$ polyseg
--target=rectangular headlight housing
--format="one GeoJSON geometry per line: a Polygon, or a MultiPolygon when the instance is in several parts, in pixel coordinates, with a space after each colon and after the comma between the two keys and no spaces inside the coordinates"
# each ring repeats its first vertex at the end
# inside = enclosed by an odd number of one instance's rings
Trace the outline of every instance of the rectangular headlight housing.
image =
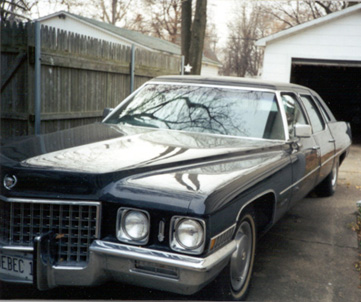
{"type": "Polygon", "coordinates": [[[174,216],[171,220],[170,245],[171,249],[180,252],[188,254],[198,255],[202,253],[204,249],[206,232],[205,222],[201,219],[189,217],[178,216],[174,216]]]}
{"type": "Polygon", "coordinates": [[[117,239],[122,242],[139,245],[144,245],[148,243],[150,230],[150,217],[148,212],[142,210],[129,208],[120,208],[117,213],[116,234],[117,239]]]}

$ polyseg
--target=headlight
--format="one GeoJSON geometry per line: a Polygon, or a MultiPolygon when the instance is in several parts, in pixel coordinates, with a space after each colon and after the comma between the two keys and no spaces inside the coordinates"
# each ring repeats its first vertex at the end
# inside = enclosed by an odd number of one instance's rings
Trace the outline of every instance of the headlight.
{"type": "Polygon", "coordinates": [[[138,210],[125,208],[118,209],[117,225],[117,229],[116,231],[117,235],[117,239],[123,242],[143,245],[148,242],[150,223],[149,215],[147,212],[138,210]]]}
{"type": "Polygon", "coordinates": [[[177,240],[184,248],[189,249],[194,249],[200,246],[202,242],[203,238],[203,230],[199,222],[189,219],[185,219],[180,221],[177,227],[176,233],[175,234],[177,238],[177,240]]]}
{"type": "Polygon", "coordinates": [[[205,224],[203,220],[185,217],[173,217],[171,223],[172,227],[171,238],[171,247],[173,250],[180,251],[185,253],[194,254],[198,254],[202,253],[204,247],[205,233],[205,224]]]}
{"type": "Polygon", "coordinates": [[[147,217],[144,213],[135,211],[129,211],[125,216],[123,221],[123,225],[125,233],[131,238],[135,240],[140,240],[144,238],[148,235],[148,221],[147,217]]]}

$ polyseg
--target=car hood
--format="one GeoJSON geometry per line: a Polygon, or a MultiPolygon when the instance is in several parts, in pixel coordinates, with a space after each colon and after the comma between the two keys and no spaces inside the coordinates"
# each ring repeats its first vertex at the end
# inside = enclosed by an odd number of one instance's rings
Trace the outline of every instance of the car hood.
{"type": "Polygon", "coordinates": [[[1,167],[0,172],[2,180],[7,175],[16,177],[17,185],[9,191],[0,185],[0,193],[8,197],[83,200],[101,200],[113,203],[121,202],[125,206],[132,206],[136,203],[138,207],[159,209],[165,207],[179,213],[207,213],[221,207],[226,201],[219,197],[225,191],[239,191],[250,187],[254,181],[260,181],[269,175],[270,171],[280,169],[289,160],[285,158],[287,144],[281,141],[258,140],[154,129],[129,126],[121,126],[106,124],[95,124],[44,135],[28,137],[7,143],[2,145],[0,159],[1,167]],[[240,180],[234,185],[234,179],[240,180]],[[206,203],[205,200],[217,200],[206,203]],[[207,198],[211,193],[213,198],[207,198]]]}
{"type": "Polygon", "coordinates": [[[202,134],[128,126],[121,126],[105,124],[92,124],[94,125],[81,127],[46,135],[29,137],[22,140],[3,145],[1,149],[2,156],[6,158],[15,165],[24,168],[31,168],[51,170],[71,171],[80,173],[103,174],[125,171],[164,168],[210,161],[229,157],[262,152],[267,148],[280,148],[281,142],[273,141],[236,138],[216,135],[202,134]]]}

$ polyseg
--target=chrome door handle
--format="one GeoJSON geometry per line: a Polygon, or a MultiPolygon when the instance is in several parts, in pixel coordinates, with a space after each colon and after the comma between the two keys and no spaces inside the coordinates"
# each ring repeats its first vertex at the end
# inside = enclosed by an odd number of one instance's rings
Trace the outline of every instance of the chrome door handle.
{"type": "Polygon", "coordinates": [[[320,146],[313,146],[312,149],[315,150],[319,150],[320,148],[320,146]]]}

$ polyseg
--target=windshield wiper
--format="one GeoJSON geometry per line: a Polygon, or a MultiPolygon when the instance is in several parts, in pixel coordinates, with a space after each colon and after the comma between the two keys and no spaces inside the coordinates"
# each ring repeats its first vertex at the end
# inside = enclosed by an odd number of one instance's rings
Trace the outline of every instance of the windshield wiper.
{"type": "Polygon", "coordinates": [[[118,121],[119,123],[128,124],[135,126],[149,127],[152,128],[159,128],[159,127],[153,124],[147,123],[142,120],[137,119],[132,116],[122,116],[118,121]]]}

